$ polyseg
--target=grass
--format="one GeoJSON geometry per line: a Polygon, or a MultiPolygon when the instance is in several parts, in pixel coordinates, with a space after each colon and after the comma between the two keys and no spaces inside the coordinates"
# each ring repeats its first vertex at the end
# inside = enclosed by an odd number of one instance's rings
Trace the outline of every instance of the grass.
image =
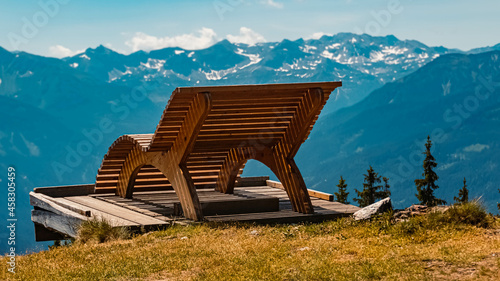
{"type": "Polygon", "coordinates": [[[493,222],[492,217],[487,214],[486,208],[482,205],[478,199],[473,200],[473,201],[461,204],[453,205],[444,215],[447,222],[452,223],[461,223],[479,226],[480,227],[486,227],[490,226],[493,222]]]}
{"type": "MultiPolygon", "coordinates": [[[[178,226],[125,240],[116,240],[100,244],[92,243],[77,243],[38,253],[18,257],[17,274],[8,276],[9,280],[498,280],[500,272],[500,222],[488,215],[489,224],[485,225],[468,219],[452,221],[448,218],[460,216],[462,210],[455,210],[448,213],[437,213],[411,219],[401,223],[394,223],[389,215],[384,215],[370,222],[357,222],[347,218],[316,224],[261,226],[248,224],[234,225],[229,224],[215,225],[205,224],[189,226],[178,226]]],[[[457,208],[473,208],[469,206],[457,206],[457,208]]]]}
{"type": "Polygon", "coordinates": [[[113,227],[110,222],[103,218],[86,220],[79,226],[77,237],[75,243],[102,243],[116,240],[125,239],[130,237],[130,233],[126,228],[122,227],[113,227]]]}

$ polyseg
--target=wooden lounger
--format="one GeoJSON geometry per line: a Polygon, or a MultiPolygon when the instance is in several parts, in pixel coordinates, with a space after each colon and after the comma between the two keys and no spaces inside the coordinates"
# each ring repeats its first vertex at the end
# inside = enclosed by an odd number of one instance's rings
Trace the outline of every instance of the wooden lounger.
{"type": "Polygon", "coordinates": [[[115,190],[116,194],[125,198],[132,198],[134,190],[145,190],[173,188],[178,196],[186,219],[203,220],[202,209],[196,192],[197,188],[211,187],[223,193],[233,193],[235,183],[247,160],[254,159],[261,162],[270,168],[282,183],[292,204],[293,210],[302,213],[313,213],[311,201],[303,179],[294,161],[294,157],[300,146],[307,138],[329,96],[334,89],[341,86],[341,82],[283,84],[178,88],[173,92],[154,134],[124,135],[118,138],[110,147],[97,174],[95,192],[100,193],[115,190]]]}

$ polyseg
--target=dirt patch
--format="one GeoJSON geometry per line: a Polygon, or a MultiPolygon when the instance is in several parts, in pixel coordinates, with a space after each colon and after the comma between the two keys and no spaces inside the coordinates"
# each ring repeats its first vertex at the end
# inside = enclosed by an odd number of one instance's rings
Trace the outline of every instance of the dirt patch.
{"type": "Polygon", "coordinates": [[[492,253],[482,260],[471,264],[467,266],[460,266],[450,263],[444,261],[436,260],[423,261],[426,273],[431,275],[432,279],[439,280],[500,280],[500,253],[492,253]]]}

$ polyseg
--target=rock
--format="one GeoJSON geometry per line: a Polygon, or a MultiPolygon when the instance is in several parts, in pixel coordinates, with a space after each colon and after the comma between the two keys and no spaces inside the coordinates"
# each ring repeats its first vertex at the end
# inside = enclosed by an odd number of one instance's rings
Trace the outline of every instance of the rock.
{"type": "Polygon", "coordinates": [[[420,213],[424,213],[426,212],[428,207],[424,205],[413,205],[405,209],[407,211],[420,213]]]}
{"type": "Polygon", "coordinates": [[[447,211],[450,207],[451,206],[441,205],[437,205],[439,206],[435,206],[431,208],[430,207],[430,211],[434,212],[438,212],[443,213],[447,211]]]}
{"type": "Polygon", "coordinates": [[[359,210],[353,214],[355,220],[364,220],[369,219],[374,215],[385,212],[386,211],[392,209],[392,206],[390,197],[389,197],[380,201],[368,206],[363,208],[364,209],[359,210]]]}

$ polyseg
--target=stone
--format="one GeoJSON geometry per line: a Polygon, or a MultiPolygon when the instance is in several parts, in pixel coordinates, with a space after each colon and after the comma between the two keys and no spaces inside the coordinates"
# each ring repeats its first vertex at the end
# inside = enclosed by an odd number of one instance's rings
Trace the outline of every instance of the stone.
{"type": "Polygon", "coordinates": [[[353,216],[355,220],[366,220],[377,214],[379,214],[391,209],[392,209],[392,206],[390,197],[386,198],[366,207],[363,208],[354,213],[353,216]]]}
{"type": "Polygon", "coordinates": [[[438,212],[443,213],[447,211],[450,207],[450,206],[443,205],[440,205],[432,207],[430,209],[431,212],[438,212]]]}
{"type": "Polygon", "coordinates": [[[427,206],[423,205],[413,205],[409,207],[404,210],[412,212],[425,213],[427,210],[427,206]]]}

